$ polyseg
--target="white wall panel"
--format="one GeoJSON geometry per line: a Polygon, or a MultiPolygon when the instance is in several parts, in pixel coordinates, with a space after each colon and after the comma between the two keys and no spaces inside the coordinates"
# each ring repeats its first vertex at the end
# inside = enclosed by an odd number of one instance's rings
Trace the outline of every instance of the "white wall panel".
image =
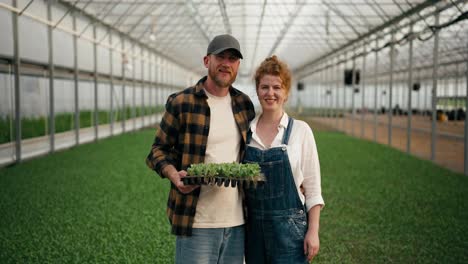
{"type": "MultiPolygon", "coordinates": [[[[13,38],[12,17],[11,12],[4,9],[0,9],[0,30],[1,34],[0,49],[0,55],[13,56],[13,38]]],[[[10,0],[0,0],[0,3],[4,3],[8,5],[12,4],[10,0]]]]}
{"type": "Polygon", "coordinates": [[[136,86],[135,89],[135,106],[137,107],[142,106],[143,95],[142,94],[143,90],[142,90],[141,86],[136,86]]]}
{"type": "Polygon", "coordinates": [[[153,53],[151,57],[151,61],[152,65],[151,70],[151,76],[152,82],[156,82],[157,81],[156,70],[157,66],[156,61],[156,55],[153,53]]]}
{"type": "MultiPolygon", "coordinates": [[[[99,44],[97,50],[98,56],[98,72],[100,73],[109,74],[110,72],[110,51],[107,47],[100,45],[99,44]]],[[[102,44],[108,45],[109,43],[109,36],[107,33],[107,29],[106,29],[102,27],[98,27],[97,30],[97,41],[101,41],[102,44]]]]}
{"type": "Polygon", "coordinates": [[[150,80],[149,75],[150,62],[149,61],[150,55],[149,51],[145,48],[143,53],[144,65],[143,72],[144,70],[144,79],[145,81],[149,81],[150,80]]]}
{"type": "Polygon", "coordinates": [[[21,76],[20,81],[22,89],[21,90],[21,105],[20,103],[22,117],[27,118],[32,118],[43,117],[48,115],[49,107],[49,81],[47,78],[27,76],[21,76]]]}
{"type": "Polygon", "coordinates": [[[73,81],[60,79],[55,79],[54,84],[54,107],[55,113],[67,113],[74,112],[75,107],[74,102],[74,85],[73,81]]]}
{"type": "Polygon", "coordinates": [[[98,86],[98,101],[99,99],[98,105],[98,109],[101,110],[106,110],[106,111],[110,109],[110,99],[111,101],[110,94],[110,84],[106,83],[99,83],[98,86]]]}
{"type": "Polygon", "coordinates": [[[94,83],[86,81],[80,81],[79,84],[79,104],[80,110],[94,110],[94,83]]]}
{"type": "MultiPolygon", "coordinates": [[[[144,96],[143,101],[144,99],[144,105],[145,107],[149,107],[151,104],[150,93],[150,89],[149,87],[145,87],[144,90],[144,96]]],[[[145,112],[145,116],[146,115],[150,113],[145,112]]]]}
{"type": "Polygon", "coordinates": [[[93,59],[94,57],[93,44],[90,42],[86,40],[80,39],[78,39],[77,43],[78,49],[77,47],[78,59],[78,68],[84,70],[89,71],[93,71],[94,69],[94,63],[93,59]]]}
{"type": "Polygon", "coordinates": [[[135,60],[135,65],[134,69],[135,73],[135,78],[139,80],[141,79],[141,60],[140,58],[141,54],[141,50],[140,46],[136,45],[135,46],[133,50],[133,54],[138,55],[137,59],[136,57],[135,60]]]}
{"type": "MultiPolygon", "coordinates": [[[[22,59],[30,60],[44,63],[48,63],[48,51],[47,26],[24,16],[20,16],[18,24],[19,36],[19,45],[20,55],[22,59]]],[[[47,5],[42,1],[35,1],[28,7],[27,12],[43,19],[47,20],[47,5]]],[[[18,7],[22,8],[29,2],[24,0],[20,0],[18,7]]]]}
{"type": "Polygon", "coordinates": [[[113,66],[113,72],[114,76],[122,77],[122,55],[120,51],[122,47],[122,40],[120,36],[116,34],[112,34],[112,42],[113,42],[112,46],[114,47],[113,54],[113,63],[112,68],[113,66]]]}
{"type": "MultiPolygon", "coordinates": [[[[93,43],[83,38],[79,38],[77,42],[78,62],[78,68],[83,70],[90,71],[94,71],[94,58],[93,43]]],[[[89,25],[85,31],[85,27],[91,22],[89,20],[80,16],[77,16],[77,22],[76,20],[77,28],[77,32],[81,33],[84,29],[83,37],[84,36],[88,38],[93,38],[93,27],[89,25]]]]}
{"type": "MultiPolygon", "coordinates": [[[[133,78],[132,72],[133,70],[129,68],[133,67],[131,59],[129,55],[131,51],[132,43],[128,40],[125,38],[123,40],[124,42],[124,44],[125,62],[122,57],[122,63],[125,63],[124,67],[126,79],[130,79],[133,78]]],[[[122,48],[121,44],[118,48],[122,48]]],[[[124,55],[122,54],[119,55],[122,56],[124,55]]]]}
{"type": "MultiPolygon", "coordinates": [[[[8,116],[14,116],[14,84],[13,75],[0,73],[0,118],[2,118],[8,116]]],[[[10,70],[11,72],[11,67],[10,70]]]]}
{"type": "MultiPolygon", "coordinates": [[[[53,32],[53,50],[54,64],[62,66],[73,67],[73,35],[58,29],[54,29],[53,32]]],[[[52,19],[55,24],[62,18],[66,11],[66,9],[62,7],[55,5],[52,8],[52,19]]],[[[69,13],[60,23],[59,25],[71,30],[73,27],[73,19],[69,13]]]]}

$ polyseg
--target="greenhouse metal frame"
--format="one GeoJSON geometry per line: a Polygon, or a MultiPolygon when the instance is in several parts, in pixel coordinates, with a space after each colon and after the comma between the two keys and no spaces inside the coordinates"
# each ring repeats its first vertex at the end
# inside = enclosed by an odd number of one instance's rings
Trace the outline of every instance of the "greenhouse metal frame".
{"type": "Polygon", "coordinates": [[[385,134],[385,144],[395,147],[395,132],[406,130],[404,150],[413,155],[414,133],[430,134],[430,151],[420,156],[436,161],[440,140],[447,139],[457,148],[463,147],[463,171],[468,176],[468,126],[466,122],[439,121],[445,112],[466,113],[468,106],[468,6],[467,1],[353,0],[313,1],[294,0],[282,1],[227,1],[87,0],[63,1],[1,0],[0,5],[0,29],[3,36],[0,45],[1,110],[5,133],[0,149],[0,164],[20,162],[25,159],[158,123],[166,98],[172,93],[194,84],[205,72],[202,61],[208,43],[216,34],[231,33],[239,39],[244,55],[236,85],[255,99],[252,74],[263,58],[275,54],[286,61],[293,71],[294,86],[302,89],[292,89],[288,105],[289,109],[313,116],[316,120],[357,137],[378,141],[376,136],[385,134]],[[40,126],[42,131],[25,135],[30,126],[40,126]],[[442,130],[453,124],[460,133],[442,130]],[[415,123],[424,121],[425,128],[418,127],[415,123]],[[369,125],[371,134],[364,132],[369,125]]]}

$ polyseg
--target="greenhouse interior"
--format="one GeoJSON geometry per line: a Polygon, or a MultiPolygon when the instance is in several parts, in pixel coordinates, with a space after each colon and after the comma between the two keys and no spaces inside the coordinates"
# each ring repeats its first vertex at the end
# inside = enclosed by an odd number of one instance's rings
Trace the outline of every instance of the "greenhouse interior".
{"type": "Polygon", "coordinates": [[[287,64],[292,74],[292,84],[284,110],[290,115],[309,124],[317,141],[324,197],[327,203],[321,218],[321,250],[313,262],[320,263],[468,263],[468,123],[465,118],[468,105],[468,0],[166,0],[0,0],[0,198],[0,263],[174,263],[174,240],[165,214],[169,181],[161,179],[145,166],[145,160],[171,95],[195,84],[208,73],[203,61],[209,43],[217,35],[230,34],[239,41],[243,57],[233,86],[250,97],[257,113],[261,110],[254,79],[255,71],[265,58],[275,55],[287,64]]]}

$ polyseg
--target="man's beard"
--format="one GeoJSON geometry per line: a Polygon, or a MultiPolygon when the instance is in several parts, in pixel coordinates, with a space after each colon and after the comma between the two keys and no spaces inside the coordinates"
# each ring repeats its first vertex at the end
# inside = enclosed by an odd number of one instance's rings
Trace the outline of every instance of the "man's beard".
{"type": "Polygon", "coordinates": [[[228,80],[226,81],[225,79],[219,78],[218,78],[217,74],[218,70],[217,69],[211,70],[210,68],[209,73],[209,75],[212,80],[214,81],[217,86],[222,87],[228,87],[232,85],[236,79],[236,74],[231,71],[231,73],[232,77],[228,80]]]}

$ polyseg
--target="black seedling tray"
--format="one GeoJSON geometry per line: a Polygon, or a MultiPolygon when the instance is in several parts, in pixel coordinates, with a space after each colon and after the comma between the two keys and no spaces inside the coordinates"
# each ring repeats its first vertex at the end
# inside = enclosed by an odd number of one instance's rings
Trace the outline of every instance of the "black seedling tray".
{"type": "Polygon", "coordinates": [[[229,187],[229,186],[233,187],[237,186],[241,188],[244,187],[248,188],[252,186],[252,187],[256,187],[256,186],[265,182],[263,179],[259,179],[255,180],[249,179],[229,178],[220,176],[209,177],[205,176],[187,176],[182,178],[184,185],[213,185],[229,187]]]}

